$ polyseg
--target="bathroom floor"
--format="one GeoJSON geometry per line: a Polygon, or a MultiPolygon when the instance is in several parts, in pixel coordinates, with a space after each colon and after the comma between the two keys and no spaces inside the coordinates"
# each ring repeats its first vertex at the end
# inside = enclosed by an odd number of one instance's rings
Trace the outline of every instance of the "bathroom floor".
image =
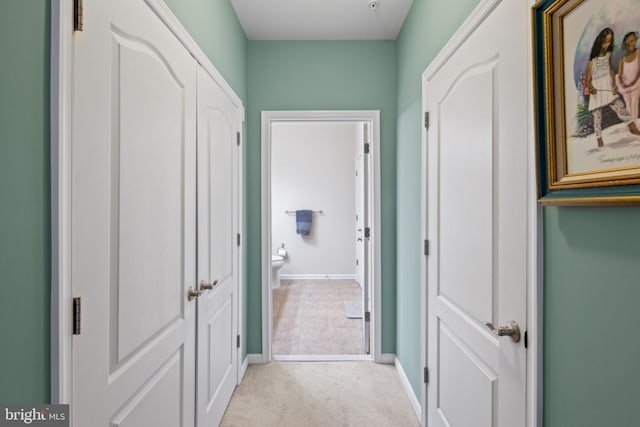
{"type": "Polygon", "coordinates": [[[273,321],[272,352],[276,355],[318,355],[331,354],[340,355],[363,354],[362,319],[346,318],[344,302],[360,300],[362,291],[355,280],[281,280],[281,287],[273,290],[273,321]]]}

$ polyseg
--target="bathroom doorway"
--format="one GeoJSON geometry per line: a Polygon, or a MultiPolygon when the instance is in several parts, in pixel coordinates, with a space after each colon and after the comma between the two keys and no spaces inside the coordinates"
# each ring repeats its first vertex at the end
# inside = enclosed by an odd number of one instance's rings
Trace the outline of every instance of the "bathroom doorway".
{"type": "Polygon", "coordinates": [[[270,111],[262,113],[262,214],[263,314],[263,360],[379,360],[379,245],[378,225],[379,211],[379,163],[376,155],[379,151],[379,111],[270,111]],[[308,235],[299,232],[302,220],[311,222],[308,235]],[[306,210],[309,218],[296,216],[299,210],[306,210]]]}

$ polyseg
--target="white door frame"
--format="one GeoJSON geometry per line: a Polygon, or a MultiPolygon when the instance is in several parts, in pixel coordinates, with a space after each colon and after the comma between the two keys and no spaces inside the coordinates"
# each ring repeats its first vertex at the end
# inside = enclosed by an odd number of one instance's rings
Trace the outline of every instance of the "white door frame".
{"type": "MultiPolygon", "coordinates": [[[[71,154],[71,137],[73,74],[73,44],[75,35],[73,29],[73,0],[60,0],[52,2],[51,25],[51,160],[51,298],[51,403],[68,403],[72,402],[72,376],[73,372],[71,319],[72,315],[72,297],[71,274],[72,257],[71,232],[71,175],[72,171],[71,154]]],[[[245,119],[245,111],[241,100],[163,0],[144,0],[204,69],[219,85],[237,109],[240,130],[245,119]]],[[[242,330],[243,309],[242,304],[242,251],[240,246],[237,297],[238,331],[242,330]]],[[[238,363],[237,384],[242,380],[242,346],[238,351],[238,363]]],[[[242,229],[242,197],[240,197],[238,216],[239,229],[242,229]]],[[[238,174],[242,177],[243,162],[240,155],[238,174]]],[[[238,187],[242,188],[241,178],[238,187]]]]}
{"type": "MultiPolygon", "coordinates": [[[[528,99],[522,101],[528,103],[528,174],[527,243],[527,341],[528,339],[526,378],[526,427],[542,427],[542,322],[543,316],[542,297],[543,263],[542,250],[543,246],[542,209],[537,203],[536,173],[537,174],[533,104],[532,67],[530,62],[527,75],[528,99]]],[[[426,84],[496,7],[502,1],[523,1],[530,5],[535,3],[531,0],[481,0],[479,3],[422,74],[422,106],[423,118],[427,110],[427,94],[425,90],[426,84]]],[[[428,305],[427,278],[427,256],[421,258],[421,366],[427,367],[427,309],[428,305]]],[[[427,130],[423,125],[422,133],[421,220],[421,233],[423,241],[427,239],[427,165],[427,130]]],[[[427,384],[422,381],[420,398],[421,410],[421,425],[427,427],[427,384]]],[[[522,29],[531,34],[531,20],[526,16],[522,16],[523,23],[526,19],[528,23],[522,29]]],[[[528,58],[532,58],[530,45],[528,58]]]]}
{"type": "MultiPolygon", "coordinates": [[[[274,122],[313,122],[336,121],[367,122],[371,123],[371,149],[369,154],[372,167],[369,173],[369,186],[372,190],[370,205],[374,209],[370,211],[371,245],[372,258],[369,267],[369,282],[372,303],[371,320],[370,324],[372,329],[370,346],[372,355],[355,355],[348,359],[357,360],[371,360],[381,364],[381,303],[380,299],[381,291],[380,279],[381,275],[380,220],[380,164],[379,159],[380,147],[380,110],[355,110],[309,111],[263,111],[261,117],[261,155],[262,161],[261,208],[262,246],[261,250],[262,274],[262,362],[267,363],[273,359],[271,346],[272,334],[271,250],[272,245],[271,226],[271,129],[274,122]]],[[[327,360],[335,360],[332,356],[327,360]]]]}

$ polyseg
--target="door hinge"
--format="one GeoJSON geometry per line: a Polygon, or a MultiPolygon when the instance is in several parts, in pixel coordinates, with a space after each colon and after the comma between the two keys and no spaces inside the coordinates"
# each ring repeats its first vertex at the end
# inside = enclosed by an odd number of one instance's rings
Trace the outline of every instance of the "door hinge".
{"type": "Polygon", "coordinates": [[[73,335],[80,335],[81,331],[81,297],[73,297],[73,307],[72,305],[73,312],[73,335]]]}
{"type": "Polygon", "coordinates": [[[364,314],[364,318],[365,322],[370,322],[370,312],[368,311],[367,310],[364,314]]]}
{"type": "Polygon", "coordinates": [[[370,227],[365,227],[365,238],[370,238],[370,227]]]}
{"type": "Polygon", "coordinates": [[[73,17],[74,27],[74,31],[83,31],[83,0],[74,0],[73,11],[74,16],[73,17]]]}
{"type": "Polygon", "coordinates": [[[237,132],[237,146],[240,146],[241,140],[241,136],[240,132],[237,132]]]}
{"type": "Polygon", "coordinates": [[[237,336],[236,344],[237,348],[240,348],[241,338],[239,334],[237,336]]]}
{"type": "Polygon", "coordinates": [[[430,125],[430,115],[428,111],[423,114],[425,114],[424,119],[424,127],[428,129],[430,125]]]}
{"type": "Polygon", "coordinates": [[[365,143],[364,146],[364,153],[367,154],[370,152],[370,145],[369,143],[365,143]]]}
{"type": "Polygon", "coordinates": [[[424,242],[424,255],[427,256],[429,255],[429,240],[425,239],[424,242]]]}
{"type": "Polygon", "coordinates": [[[424,379],[424,383],[427,384],[429,383],[429,371],[427,367],[424,367],[424,375],[423,373],[424,379]]]}
{"type": "Polygon", "coordinates": [[[239,233],[237,233],[237,246],[240,246],[241,244],[241,234],[239,233]]]}

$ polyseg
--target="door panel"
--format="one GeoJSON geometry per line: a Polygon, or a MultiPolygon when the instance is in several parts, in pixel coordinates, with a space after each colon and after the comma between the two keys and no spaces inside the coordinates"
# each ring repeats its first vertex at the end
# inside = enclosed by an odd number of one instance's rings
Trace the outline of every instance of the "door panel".
{"type": "Polygon", "coordinates": [[[122,409],[115,414],[111,421],[111,426],[125,427],[182,425],[180,418],[180,399],[179,392],[182,379],[180,368],[182,363],[180,354],[176,352],[167,362],[132,398],[122,409]]]}
{"type": "Polygon", "coordinates": [[[439,350],[440,370],[440,389],[438,397],[438,406],[439,416],[451,426],[492,427],[493,401],[493,388],[497,380],[497,376],[492,371],[475,353],[475,352],[442,321],[440,321],[438,331],[440,346],[439,350]],[[466,384],[463,389],[457,388],[457,384],[466,384]]]}
{"type": "Polygon", "coordinates": [[[237,307],[239,247],[235,238],[238,228],[238,175],[239,149],[235,139],[239,128],[238,112],[219,86],[213,81],[205,71],[199,68],[198,74],[198,281],[210,284],[212,289],[204,291],[198,302],[198,315],[197,388],[197,425],[218,425],[235,387],[237,375],[237,354],[236,337],[238,332],[236,307],[237,307]]]}
{"type": "Polygon", "coordinates": [[[102,425],[194,425],[195,302],[186,300],[187,289],[195,286],[195,213],[195,111],[196,65],[191,56],[143,1],[117,0],[106,2],[85,0],[85,29],[74,41],[74,83],[72,145],[72,295],[82,298],[82,331],[73,340],[73,377],[72,418],[75,426],[102,425]]]}
{"type": "Polygon", "coordinates": [[[493,64],[483,64],[467,71],[459,77],[439,104],[440,130],[440,187],[447,190],[441,194],[439,209],[440,224],[439,233],[440,268],[439,294],[470,314],[478,320],[491,319],[493,295],[492,278],[493,241],[492,234],[493,196],[493,114],[492,110],[493,92],[493,64]],[[468,126],[459,126],[460,117],[470,117],[468,126]],[[460,268],[460,261],[464,259],[464,268],[460,268]],[[473,212],[470,216],[470,206],[473,212]]]}
{"type": "Polygon", "coordinates": [[[431,373],[428,388],[428,421],[430,426],[525,426],[525,371],[526,351],[522,341],[517,343],[507,336],[497,338],[484,323],[501,326],[512,320],[518,323],[522,331],[526,330],[527,240],[527,140],[526,31],[518,18],[526,19],[525,2],[503,0],[428,81],[425,91],[432,124],[427,133],[428,183],[428,236],[433,250],[428,258],[428,363],[431,373]]]}
{"type": "Polygon", "coordinates": [[[112,323],[118,327],[112,330],[116,335],[113,350],[117,349],[117,363],[121,361],[181,316],[183,291],[180,278],[183,270],[181,234],[184,172],[183,156],[184,142],[181,137],[181,118],[185,114],[183,100],[185,95],[184,84],[173,75],[162,54],[120,33],[112,38],[114,50],[112,99],[114,104],[112,122],[116,131],[112,140],[111,258],[112,262],[112,323]],[[159,123],[155,123],[159,117],[164,119],[159,123]]]}
{"type": "Polygon", "coordinates": [[[233,332],[233,318],[234,312],[233,307],[234,301],[230,298],[226,300],[221,301],[222,305],[214,309],[208,324],[208,351],[210,356],[207,360],[208,381],[207,388],[207,394],[209,398],[209,403],[213,402],[220,392],[225,392],[221,389],[229,375],[234,375],[230,371],[233,367],[233,360],[234,346],[226,346],[223,352],[220,348],[220,343],[225,343],[233,341],[232,330],[233,332]]]}

